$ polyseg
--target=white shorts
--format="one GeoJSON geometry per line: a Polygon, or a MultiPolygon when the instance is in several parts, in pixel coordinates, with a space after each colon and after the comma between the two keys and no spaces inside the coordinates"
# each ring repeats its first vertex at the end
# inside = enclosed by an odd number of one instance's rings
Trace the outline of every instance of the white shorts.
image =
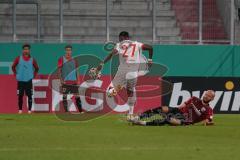
{"type": "Polygon", "coordinates": [[[124,66],[120,65],[118,68],[118,70],[110,86],[116,88],[114,89],[118,90],[124,87],[129,90],[134,92],[137,81],[138,75],[138,66],[129,64],[124,66]]]}

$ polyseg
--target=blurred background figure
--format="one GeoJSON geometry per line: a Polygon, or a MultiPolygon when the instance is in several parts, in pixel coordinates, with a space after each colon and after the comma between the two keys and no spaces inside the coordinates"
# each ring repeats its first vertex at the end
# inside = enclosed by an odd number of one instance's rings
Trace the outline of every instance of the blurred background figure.
{"type": "Polygon", "coordinates": [[[237,16],[239,22],[240,20],[240,0],[235,0],[235,4],[237,11],[237,16]]]}

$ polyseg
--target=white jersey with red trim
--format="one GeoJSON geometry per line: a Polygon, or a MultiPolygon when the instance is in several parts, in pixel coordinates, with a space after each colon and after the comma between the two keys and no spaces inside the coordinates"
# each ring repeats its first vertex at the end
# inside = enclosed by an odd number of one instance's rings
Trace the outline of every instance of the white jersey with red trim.
{"type": "Polygon", "coordinates": [[[117,43],[115,48],[117,51],[119,55],[119,59],[120,65],[124,65],[132,63],[141,63],[146,62],[145,59],[147,59],[143,56],[142,51],[142,49],[143,43],[142,43],[135,41],[128,40],[124,40],[123,42],[117,43]]]}
{"type": "Polygon", "coordinates": [[[116,49],[119,56],[120,66],[119,64],[118,70],[112,81],[109,88],[113,87],[117,90],[124,87],[128,89],[129,90],[133,91],[135,90],[135,86],[137,82],[137,77],[145,75],[148,71],[147,60],[145,56],[142,53],[142,49],[143,43],[142,43],[135,41],[126,40],[116,44],[115,49],[116,49]]]}

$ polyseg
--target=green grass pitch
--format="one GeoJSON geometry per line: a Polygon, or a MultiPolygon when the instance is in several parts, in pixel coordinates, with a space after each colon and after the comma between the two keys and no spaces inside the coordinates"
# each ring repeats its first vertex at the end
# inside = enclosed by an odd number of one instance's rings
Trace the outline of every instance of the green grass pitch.
{"type": "Polygon", "coordinates": [[[0,160],[5,160],[9,159],[16,160],[51,160],[55,159],[60,160],[123,160],[128,159],[135,160],[161,159],[170,160],[183,160],[187,159],[202,160],[240,160],[240,115],[215,115],[215,121],[216,125],[206,127],[198,125],[193,126],[177,127],[170,126],[152,127],[132,126],[122,120],[122,115],[110,115],[94,120],[87,122],[65,122],[58,119],[54,115],[50,114],[14,115],[1,115],[0,116],[0,160]]]}

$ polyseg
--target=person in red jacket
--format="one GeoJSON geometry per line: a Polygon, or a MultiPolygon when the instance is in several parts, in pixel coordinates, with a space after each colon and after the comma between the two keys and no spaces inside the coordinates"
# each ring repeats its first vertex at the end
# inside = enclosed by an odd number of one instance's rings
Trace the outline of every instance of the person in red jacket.
{"type": "Polygon", "coordinates": [[[32,47],[28,44],[24,44],[22,47],[22,55],[15,58],[15,59],[12,65],[12,70],[17,80],[17,86],[18,102],[19,112],[21,115],[22,111],[23,100],[24,92],[28,97],[28,113],[31,113],[32,105],[32,80],[37,74],[39,70],[38,64],[37,63],[35,59],[31,57],[30,52],[30,48],[32,47]]]}

